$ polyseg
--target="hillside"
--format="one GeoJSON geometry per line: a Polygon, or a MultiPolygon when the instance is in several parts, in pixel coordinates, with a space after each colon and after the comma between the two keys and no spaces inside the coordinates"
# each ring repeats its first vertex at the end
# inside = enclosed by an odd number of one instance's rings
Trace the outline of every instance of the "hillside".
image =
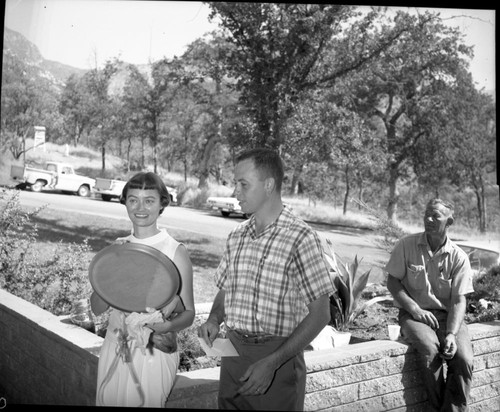
{"type": "MultiPolygon", "coordinates": [[[[37,75],[44,78],[48,78],[60,91],[64,86],[66,81],[69,76],[73,74],[80,76],[84,74],[87,70],[74,67],[55,61],[45,59],[41,54],[38,48],[21,34],[15,31],[5,27],[3,41],[3,53],[9,55],[15,56],[26,64],[37,69],[37,75]]],[[[110,87],[112,93],[119,93],[123,87],[128,74],[126,68],[131,64],[127,63],[122,63],[119,67],[119,69],[112,80],[110,87]]],[[[151,82],[151,65],[135,65],[139,71],[151,82]]]]}
{"type": "Polygon", "coordinates": [[[58,62],[47,60],[42,56],[38,48],[21,34],[4,26],[3,47],[3,54],[9,54],[14,56],[33,68],[37,69],[37,75],[44,78],[48,78],[53,84],[59,88],[63,87],[67,78],[72,74],[83,75],[85,70],[69,66],[58,62]]]}

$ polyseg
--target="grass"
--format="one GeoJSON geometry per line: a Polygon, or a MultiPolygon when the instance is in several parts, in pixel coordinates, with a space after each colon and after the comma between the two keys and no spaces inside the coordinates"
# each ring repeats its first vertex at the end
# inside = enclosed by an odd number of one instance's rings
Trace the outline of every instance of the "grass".
{"type": "MultiPolygon", "coordinates": [[[[90,215],[85,215],[73,212],[59,211],[44,208],[33,220],[38,228],[38,239],[37,246],[41,256],[53,254],[54,246],[58,242],[67,243],[73,242],[78,244],[87,239],[92,252],[88,254],[89,265],[95,253],[109,245],[118,237],[124,236],[130,233],[130,224],[127,220],[113,219],[90,215]]],[[[213,275],[217,267],[224,248],[225,241],[218,238],[206,236],[200,236],[186,231],[169,229],[169,233],[177,240],[185,245],[189,251],[193,267],[194,293],[195,303],[212,302],[217,292],[213,279],[213,275]]]]}

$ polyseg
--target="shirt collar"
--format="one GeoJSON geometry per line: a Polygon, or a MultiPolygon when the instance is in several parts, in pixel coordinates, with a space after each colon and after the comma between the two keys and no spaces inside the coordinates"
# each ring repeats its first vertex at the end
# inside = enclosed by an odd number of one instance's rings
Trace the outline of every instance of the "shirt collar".
{"type": "MultiPolygon", "coordinates": [[[[437,251],[433,254],[442,254],[447,253],[449,254],[452,250],[452,245],[450,240],[448,236],[446,236],[446,240],[443,246],[437,251]]],[[[419,245],[424,245],[430,252],[430,246],[427,240],[427,238],[425,232],[421,232],[418,242],[419,245]]]]}
{"type": "MultiPolygon", "coordinates": [[[[264,229],[261,233],[261,235],[266,233],[270,230],[275,229],[273,228],[286,229],[289,227],[293,220],[293,214],[290,206],[284,204],[283,208],[277,218],[264,229]]],[[[245,226],[243,235],[249,235],[253,238],[257,237],[256,236],[256,229],[255,216],[252,215],[245,226]]]]}

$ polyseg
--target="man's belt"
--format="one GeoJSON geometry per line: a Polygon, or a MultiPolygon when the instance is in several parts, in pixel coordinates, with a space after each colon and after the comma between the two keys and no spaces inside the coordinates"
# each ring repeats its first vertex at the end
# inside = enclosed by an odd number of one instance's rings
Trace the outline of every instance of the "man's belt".
{"type": "Polygon", "coordinates": [[[275,335],[263,332],[252,332],[244,330],[238,329],[228,329],[228,332],[232,332],[238,339],[246,343],[262,343],[278,339],[284,339],[286,338],[275,335]]]}

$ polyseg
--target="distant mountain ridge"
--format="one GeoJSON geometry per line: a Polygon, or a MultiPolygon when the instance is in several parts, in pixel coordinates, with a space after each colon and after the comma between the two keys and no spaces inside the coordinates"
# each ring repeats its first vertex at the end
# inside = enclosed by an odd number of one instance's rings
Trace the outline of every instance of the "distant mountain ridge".
{"type": "Polygon", "coordinates": [[[3,49],[3,54],[10,54],[17,57],[26,64],[31,66],[37,68],[40,76],[50,79],[55,86],[62,88],[68,77],[72,74],[83,75],[87,70],[77,68],[64,64],[58,62],[45,59],[41,54],[37,46],[32,43],[21,34],[4,26],[3,49]]]}
{"type": "MultiPolygon", "coordinates": [[[[81,76],[89,70],[87,70],[74,67],[55,61],[45,59],[41,54],[37,46],[32,43],[21,34],[4,26],[3,53],[14,55],[26,64],[38,68],[38,74],[42,77],[50,79],[53,84],[61,90],[64,86],[67,79],[72,73],[81,76]]],[[[129,64],[124,63],[119,66],[118,72],[114,75],[110,85],[110,92],[114,94],[119,93],[123,88],[127,75],[126,69],[129,64]]],[[[146,64],[144,65],[135,65],[141,73],[151,80],[151,66],[146,64]]]]}

